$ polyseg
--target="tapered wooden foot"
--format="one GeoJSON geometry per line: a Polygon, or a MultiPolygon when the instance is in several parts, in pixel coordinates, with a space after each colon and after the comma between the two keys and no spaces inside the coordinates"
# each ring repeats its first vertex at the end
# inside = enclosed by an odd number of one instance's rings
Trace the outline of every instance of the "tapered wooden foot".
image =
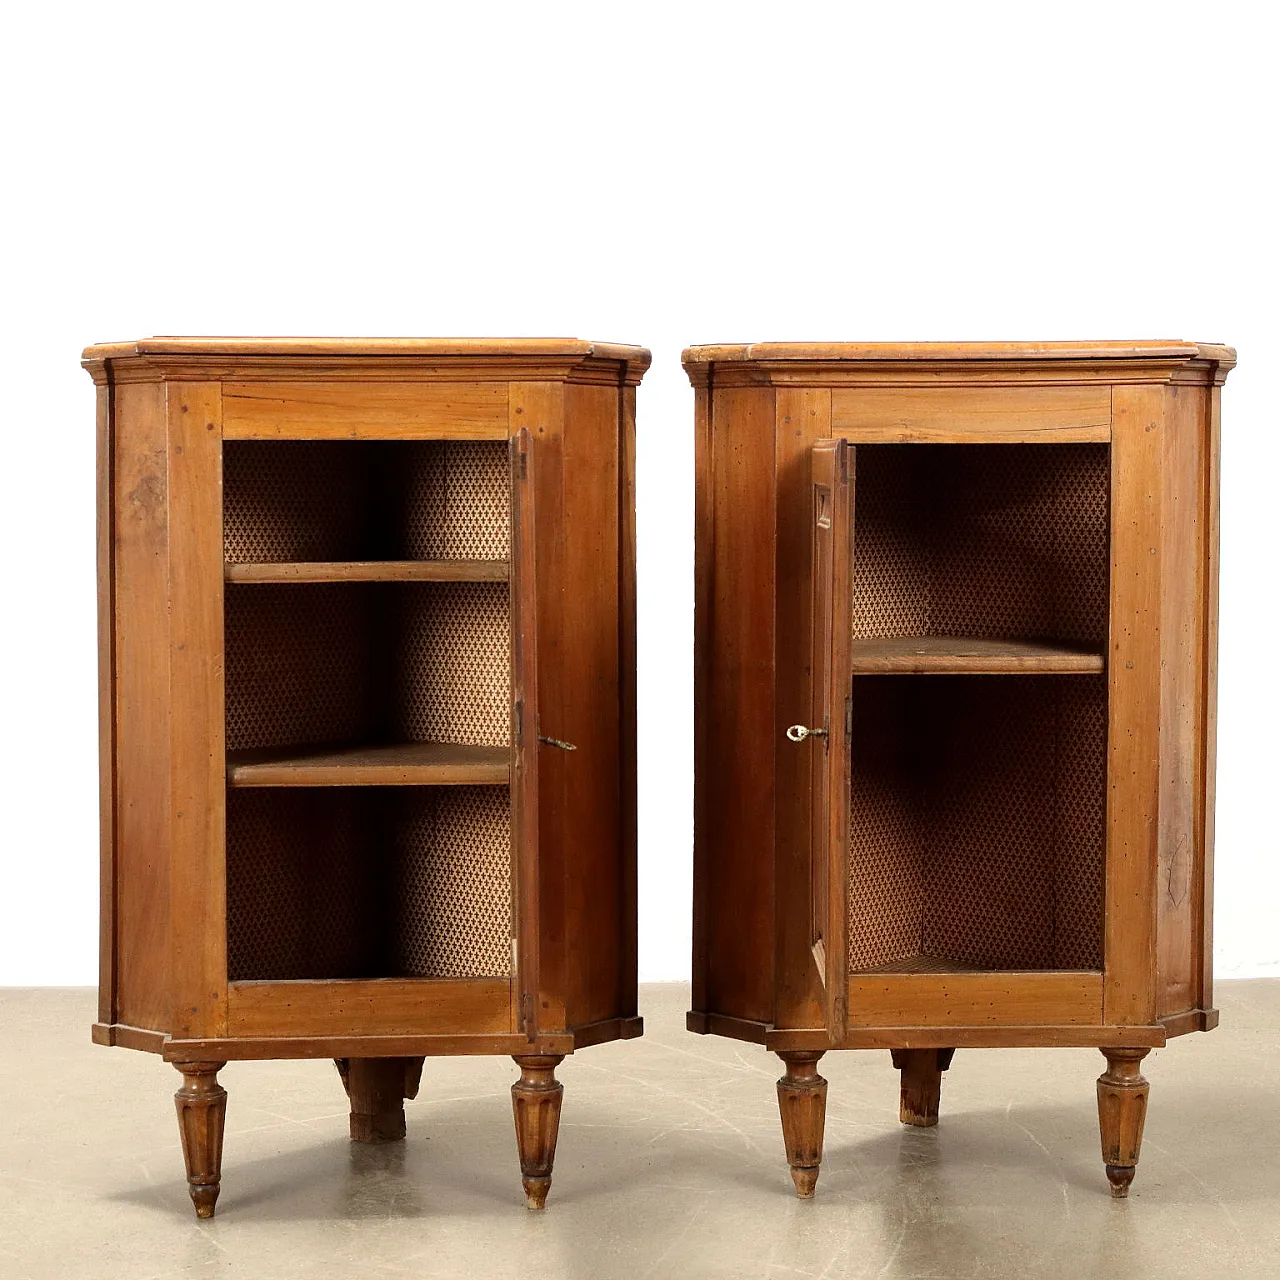
{"type": "Polygon", "coordinates": [[[407,1133],[403,1101],[417,1096],[424,1060],[420,1057],[334,1059],[350,1101],[350,1136],[352,1141],[366,1143],[390,1142],[403,1139],[407,1133]]]}
{"type": "Polygon", "coordinates": [[[190,1195],[198,1218],[207,1219],[213,1217],[219,1190],[227,1092],[217,1082],[217,1074],[225,1062],[176,1062],[175,1066],[183,1075],[183,1084],[174,1095],[190,1195]]]}
{"type": "Polygon", "coordinates": [[[822,1160],[827,1081],[817,1073],[817,1064],[823,1054],[820,1050],[779,1053],[787,1072],[777,1082],[778,1101],[787,1156],[797,1195],[806,1198],[813,1196],[822,1160]]]}
{"type": "Polygon", "coordinates": [[[1150,1050],[1143,1048],[1102,1048],[1108,1069],[1097,1079],[1097,1091],[1102,1154],[1113,1198],[1127,1197],[1139,1158],[1150,1084],[1141,1074],[1140,1063],[1150,1050]]]}
{"type": "Polygon", "coordinates": [[[515,1126],[523,1184],[529,1209],[543,1210],[551,1184],[564,1086],[555,1079],[555,1069],[563,1059],[563,1055],[520,1055],[513,1058],[521,1071],[521,1078],[511,1088],[515,1126]]]}
{"type": "Polygon", "coordinates": [[[941,1079],[942,1073],[948,1069],[954,1054],[954,1049],[895,1049],[891,1051],[893,1065],[901,1072],[900,1095],[900,1122],[920,1127],[932,1127],[938,1123],[941,1079]]]}

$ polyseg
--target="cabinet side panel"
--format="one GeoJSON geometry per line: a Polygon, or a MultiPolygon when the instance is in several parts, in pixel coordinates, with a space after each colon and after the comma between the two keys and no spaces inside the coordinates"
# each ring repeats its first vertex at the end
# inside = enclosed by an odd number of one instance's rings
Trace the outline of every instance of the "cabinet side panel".
{"type": "Polygon", "coordinates": [[[1204,656],[1205,514],[1203,503],[1205,390],[1192,385],[1166,388],[1162,492],[1161,589],[1160,793],[1157,880],[1157,1017],[1186,1011],[1197,1005],[1199,948],[1195,936],[1202,882],[1198,873],[1203,864],[1202,836],[1196,821],[1202,772],[1201,685],[1204,656]]]}
{"type": "Polygon", "coordinates": [[[638,858],[636,532],[635,490],[636,474],[635,434],[636,424],[636,387],[626,386],[620,392],[618,515],[619,521],[619,623],[621,858],[622,907],[618,1004],[621,1016],[637,1015],[638,953],[638,858]]]}
{"type": "Polygon", "coordinates": [[[705,1005],[699,1011],[770,1023],[774,1016],[774,743],[775,399],[772,387],[715,390],[712,395],[708,464],[700,473],[701,500],[710,507],[710,517],[698,520],[700,595],[696,621],[697,729],[695,861],[706,958],[705,1005]]]}
{"type": "Polygon", "coordinates": [[[1202,854],[1200,873],[1201,899],[1198,926],[1200,1005],[1204,1010],[1213,1007],[1213,884],[1215,833],[1218,655],[1221,423],[1221,388],[1215,385],[1208,390],[1204,484],[1204,528],[1205,587],[1203,627],[1204,633],[1204,660],[1201,695],[1202,775],[1199,784],[1200,808],[1196,819],[1202,854]]]}
{"type": "Polygon", "coordinates": [[[113,621],[115,742],[114,923],[116,1000],[109,1020],[157,1031],[170,1030],[169,967],[169,653],[167,591],[168,532],[165,404],[163,385],[138,383],[115,387],[113,464],[111,470],[114,601],[113,621]]]}
{"type": "Polygon", "coordinates": [[[512,383],[509,390],[512,430],[527,429],[531,442],[533,489],[536,657],[536,707],[525,718],[523,737],[537,764],[537,844],[531,849],[525,832],[519,834],[523,857],[534,864],[532,875],[522,873],[517,913],[527,923],[521,926],[522,939],[537,931],[535,1019],[539,1033],[565,1030],[566,921],[563,888],[566,863],[565,839],[568,769],[574,754],[541,743],[540,735],[572,740],[562,729],[569,686],[576,677],[568,665],[562,621],[566,550],[564,460],[565,386],[559,382],[512,383]]]}
{"type": "Polygon", "coordinates": [[[99,962],[98,1023],[106,1025],[116,1022],[116,950],[115,927],[116,876],[115,821],[116,795],[116,692],[114,606],[115,583],[113,389],[105,382],[96,385],[96,543],[99,700],[99,797],[100,823],[99,962]]]}
{"type": "Polygon", "coordinates": [[[1162,459],[1166,431],[1164,387],[1137,385],[1113,388],[1111,588],[1108,659],[1108,777],[1105,894],[1105,944],[1104,1021],[1108,1024],[1150,1024],[1155,1014],[1157,833],[1159,820],[1161,667],[1160,622],[1161,607],[1162,459]]]}
{"type": "Polygon", "coordinates": [[[621,765],[619,438],[619,388],[570,384],[566,387],[563,457],[563,579],[556,599],[562,640],[561,664],[553,677],[562,685],[558,721],[544,719],[541,734],[574,743],[575,752],[541,744],[541,753],[563,756],[565,783],[562,835],[564,908],[566,920],[565,993],[567,1025],[581,1026],[623,1014],[618,1004],[626,912],[621,765]]]}

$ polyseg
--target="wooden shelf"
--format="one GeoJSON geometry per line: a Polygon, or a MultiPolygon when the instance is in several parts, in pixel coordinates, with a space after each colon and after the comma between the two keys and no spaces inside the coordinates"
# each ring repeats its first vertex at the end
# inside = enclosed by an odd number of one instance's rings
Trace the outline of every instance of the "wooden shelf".
{"type": "Polygon", "coordinates": [[[1102,672],[1104,668],[1103,654],[1095,651],[1040,642],[999,640],[942,636],[913,636],[852,640],[852,669],[855,674],[995,674],[1005,673],[1077,674],[1102,672]]]}
{"type": "Polygon", "coordinates": [[[509,562],[505,560],[403,560],[399,561],[348,561],[260,563],[228,563],[223,567],[226,582],[263,583],[373,582],[380,581],[409,582],[428,581],[463,582],[507,581],[509,577],[509,562]]]}
{"type": "Polygon", "coordinates": [[[510,748],[427,742],[367,747],[291,747],[234,751],[227,754],[227,783],[233,787],[402,786],[413,785],[502,785],[510,782],[510,748]]]}

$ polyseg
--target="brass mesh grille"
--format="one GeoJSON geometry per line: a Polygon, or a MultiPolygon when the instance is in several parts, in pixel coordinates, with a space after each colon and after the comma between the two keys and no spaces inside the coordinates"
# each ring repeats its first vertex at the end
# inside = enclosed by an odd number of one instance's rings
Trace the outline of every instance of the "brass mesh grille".
{"type": "Polygon", "coordinates": [[[854,637],[949,635],[1004,639],[1048,639],[1102,646],[1107,635],[1109,467],[1108,448],[1102,444],[1063,445],[872,445],[857,447],[853,601],[854,637]]]}
{"type": "Polygon", "coordinates": [[[508,559],[510,554],[510,482],[506,449],[500,442],[460,442],[421,445],[405,460],[404,555],[414,559],[508,559]]]}
{"type": "Polygon", "coordinates": [[[369,584],[230,584],[225,591],[225,679],[227,749],[367,740],[375,736],[376,669],[368,660],[375,636],[378,590],[369,584]]]}
{"type": "Polygon", "coordinates": [[[227,794],[227,894],[228,974],[230,981],[320,978],[354,978],[378,976],[380,939],[374,909],[379,897],[375,862],[366,856],[369,838],[361,796],[352,789],[298,790],[232,790],[227,794]]]}
{"type": "MultiPolygon", "coordinates": [[[[849,939],[849,967],[1093,968],[1102,966],[1103,852],[1105,836],[1106,692],[1103,677],[857,677],[854,682],[849,939]]],[[[857,447],[852,630],[855,637],[934,635],[1058,641],[1104,648],[1107,636],[1109,455],[1105,444],[861,446],[857,447]]]]}
{"type": "Polygon", "coordinates": [[[409,976],[452,978],[505,975],[510,969],[512,916],[510,812],[509,791],[506,787],[452,787],[436,789],[416,805],[399,807],[394,839],[397,855],[395,950],[398,970],[409,976]]]}
{"type": "Polygon", "coordinates": [[[231,981],[391,977],[456,978],[506,975],[510,968],[511,908],[511,857],[509,791],[501,787],[381,789],[359,788],[230,790],[227,807],[228,973],[231,981]]]}
{"type": "Polygon", "coordinates": [[[944,965],[990,969],[1101,968],[1105,814],[1106,684],[1103,676],[857,677],[854,682],[849,941],[849,968],[862,971],[924,955],[944,965]]]}
{"type": "Polygon", "coordinates": [[[411,741],[434,741],[508,746],[510,739],[510,626],[509,591],[506,583],[443,583],[424,591],[406,591],[400,596],[398,694],[393,705],[396,717],[396,737],[411,741]]]}
{"type": "Polygon", "coordinates": [[[229,441],[224,446],[224,552],[228,562],[427,559],[505,559],[509,557],[510,489],[506,446],[500,441],[331,442],[327,441],[229,441]]]}
{"type": "Polygon", "coordinates": [[[509,598],[507,583],[331,584],[229,584],[225,593],[227,749],[344,742],[429,741],[507,745],[510,725],[509,598]]]}

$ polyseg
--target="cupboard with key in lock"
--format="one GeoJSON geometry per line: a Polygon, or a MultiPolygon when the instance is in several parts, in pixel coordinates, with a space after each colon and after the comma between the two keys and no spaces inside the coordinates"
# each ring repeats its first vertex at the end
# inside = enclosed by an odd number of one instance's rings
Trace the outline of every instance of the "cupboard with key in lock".
{"type": "Polygon", "coordinates": [[[1126,1196],[1137,1165],[1148,1093],[1141,1060],[1173,1036],[1214,1027],[1211,938],[1216,669],[1220,389],[1236,358],[1231,348],[1178,341],[972,344],[777,343],[689,348],[683,359],[696,393],[697,485],[694,971],[690,1030],[758,1042],[783,1058],[778,1094],[786,1153],[798,1194],[812,1195],[821,1163],[827,1085],[817,1066],[830,1049],[888,1049],[901,1076],[900,1119],[911,1125],[937,1124],[942,1074],[966,1047],[1094,1046],[1107,1060],[1096,1087],[1104,1166],[1113,1194],[1126,1196]]]}

